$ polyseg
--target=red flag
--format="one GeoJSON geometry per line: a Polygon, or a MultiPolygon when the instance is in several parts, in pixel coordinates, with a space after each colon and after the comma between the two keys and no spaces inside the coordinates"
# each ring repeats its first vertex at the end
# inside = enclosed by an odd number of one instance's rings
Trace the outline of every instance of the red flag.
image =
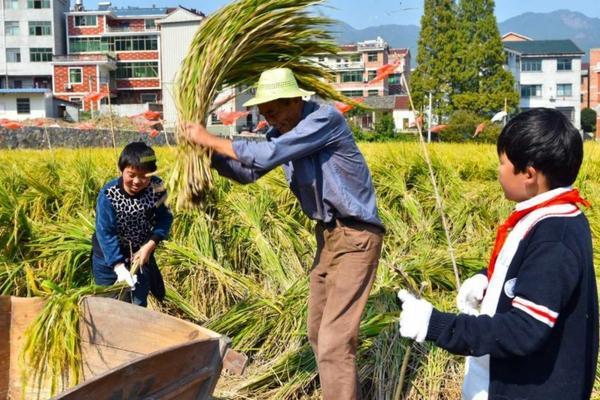
{"type": "Polygon", "coordinates": [[[342,113],[344,114],[354,108],[354,106],[339,102],[336,102],[335,105],[336,109],[342,113]]]}
{"type": "Polygon", "coordinates": [[[423,116],[421,115],[420,114],[410,126],[411,127],[413,127],[422,128],[423,124],[423,116]]]}
{"type": "Polygon", "coordinates": [[[0,125],[6,129],[14,130],[23,128],[25,126],[20,123],[16,121],[6,120],[3,121],[5,122],[0,123],[0,125]]]}
{"type": "Polygon", "coordinates": [[[154,129],[153,129],[149,132],[149,136],[152,138],[154,138],[158,136],[160,132],[158,130],[154,129]]]}
{"type": "Polygon", "coordinates": [[[142,114],[142,115],[144,118],[150,121],[156,121],[160,119],[161,115],[161,113],[160,112],[152,111],[147,111],[142,114]]]}
{"type": "Polygon", "coordinates": [[[265,128],[268,127],[268,124],[266,120],[263,120],[259,121],[254,130],[255,132],[265,128]]]}
{"type": "Polygon", "coordinates": [[[432,127],[431,127],[430,131],[433,133],[439,133],[448,127],[446,126],[448,125],[441,124],[443,125],[439,125],[432,127]]]}
{"type": "Polygon", "coordinates": [[[108,95],[107,93],[101,92],[88,92],[84,97],[84,99],[85,101],[96,102],[102,99],[108,95]]]}
{"type": "Polygon", "coordinates": [[[218,117],[221,122],[225,125],[233,125],[238,118],[248,115],[249,113],[248,111],[244,111],[242,112],[222,112],[218,114],[218,117]]]}
{"type": "Polygon", "coordinates": [[[478,135],[484,131],[486,124],[486,122],[482,122],[477,126],[474,134],[473,137],[477,137],[478,135]]]}
{"type": "Polygon", "coordinates": [[[381,81],[386,78],[391,74],[395,72],[396,68],[401,64],[399,63],[395,63],[391,64],[387,64],[382,66],[377,69],[377,73],[375,78],[368,82],[368,84],[372,84],[381,81]]]}

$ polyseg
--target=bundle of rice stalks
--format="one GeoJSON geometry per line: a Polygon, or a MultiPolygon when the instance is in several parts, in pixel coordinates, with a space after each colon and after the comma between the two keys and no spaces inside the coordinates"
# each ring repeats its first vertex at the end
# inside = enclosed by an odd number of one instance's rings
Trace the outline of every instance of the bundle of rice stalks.
{"type": "Polygon", "coordinates": [[[355,102],[342,96],[328,83],[333,77],[331,71],[324,66],[309,60],[309,56],[321,53],[334,54],[338,49],[327,30],[327,26],[332,23],[329,19],[309,14],[307,8],[320,4],[323,0],[239,0],[218,11],[205,20],[193,39],[188,55],[182,64],[175,91],[176,100],[180,116],[179,135],[179,152],[169,184],[173,204],[177,210],[201,203],[212,182],[209,167],[209,150],[195,146],[186,138],[184,122],[195,122],[205,124],[218,94],[224,87],[243,87],[252,84],[264,70],[277,67],[286,67],[292,69],[302,87],[316,92],[320,97],[336,99],[349,103],[355,102]]]}

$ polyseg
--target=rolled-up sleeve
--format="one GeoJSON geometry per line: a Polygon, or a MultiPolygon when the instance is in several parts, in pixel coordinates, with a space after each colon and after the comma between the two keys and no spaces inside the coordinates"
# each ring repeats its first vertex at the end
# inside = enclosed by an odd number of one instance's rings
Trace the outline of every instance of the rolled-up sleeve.
{"type": "Polygon", "coordinates": [[[340,114],[328,107],[323,107],[310,114],[299,123],[295,128],[288,132],[265,142],[233,141],[233,149],[242,165],[251,168],[256,168],[262,170],[269,170],[281,164],[307,156],[323,148],[331,142],[340,126],[343,118],[340,114]]]}

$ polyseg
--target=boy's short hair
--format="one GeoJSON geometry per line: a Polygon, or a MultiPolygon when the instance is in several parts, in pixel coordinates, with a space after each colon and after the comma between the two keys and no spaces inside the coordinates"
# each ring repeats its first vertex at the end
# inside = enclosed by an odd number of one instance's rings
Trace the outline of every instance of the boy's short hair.
{"type": "Polygon", "coordinates": [[[557,110],[545,108],[536,108],[522,112],[510,120],[501,132],[497,142],[497,154],[505,154],[515,167],[515,173],[523,172],[530,166],[541,172],[549,181],[550,189],[572,185],[577,177],[583,158],[583,140],[581,134],[572,124],[567,117],[557,110]]]}
{"type": "Polygon", "coordinates": [[[156,163],[156,158],[154,150],[149,146],[142,142],[133,142],[126,145],[119,156],[118,166],[121,172],[127,167],[130,167],[138,169],[142,169],[149,172],[155,172],[157,168],[156,163]]]}

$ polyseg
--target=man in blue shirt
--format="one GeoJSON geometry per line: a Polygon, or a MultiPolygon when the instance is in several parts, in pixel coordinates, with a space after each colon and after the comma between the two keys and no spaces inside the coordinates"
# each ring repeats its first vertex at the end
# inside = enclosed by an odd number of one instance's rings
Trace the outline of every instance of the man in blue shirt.
{"type": "Polygon", "coordinates": [[[314,94],[299,88],[291,70],[284,67],[263,72],[258,83],[256,96],[243,105],[248,106],[256,105],[271,127],[266,134],[268,141],[258,142],[240,140],[233,142],[227,139],[213,136],[200,124],[188,124],[188,135],[197,144],[214,150],[212,165],[221,175],[243,184],[253,182],[277,166],[283,166],[289,186],[298,199],[305,214],[316,221],[317,252],[310,276],[310,288],[308,318],[308,336],[318,361],[320,380],[324,398],[337,400],[358,399],[360,395],[355,360],[360,319],[374,279],[381,251],[384,227],[378,215],[374,190],[369,170],[363,157],[344,118],[334,107],[310,101],[303,101],[301,97],[314,94]]]}

